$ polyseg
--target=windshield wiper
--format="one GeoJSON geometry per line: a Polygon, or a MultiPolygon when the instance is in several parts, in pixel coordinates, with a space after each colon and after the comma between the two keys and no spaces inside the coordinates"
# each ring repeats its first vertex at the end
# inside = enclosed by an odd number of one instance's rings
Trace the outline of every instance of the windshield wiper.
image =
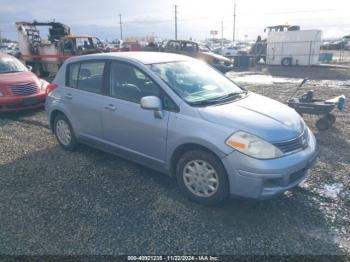
{"type": "Polygon", "coordinates": [[[246,93],[246,91],[241,91],[243,92],[234,92],[218,97],[217,98],[204,100],[192,102],[189,104],[194,105],[210,105],[219,103],[224,102],[228,100],[230,101],[234,98],[238,98],[242,96],[241,95],[246,93]]]}
{"type": "Polygon", "coordinates": [[[214,99],[211,99],[215,101],[220,101],[225,100],[229,98],[233,98],[241,96],[243,92],[231,92],[233,93],[229,93],[225,95],[218,97],[214,99]]]}
{"type": "Polygon", "coordinates": [[[190,105],[196,106],[199,105],[211,105],[217,103],[217,101],[209,100],[202,100],[200,101],[190,102],[190,105]]]}

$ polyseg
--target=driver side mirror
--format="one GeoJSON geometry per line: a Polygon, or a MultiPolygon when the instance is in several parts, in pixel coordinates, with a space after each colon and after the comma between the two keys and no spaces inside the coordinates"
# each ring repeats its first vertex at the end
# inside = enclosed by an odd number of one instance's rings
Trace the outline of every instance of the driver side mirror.
{"type": "Polygon", "coordinates": [[[156,118],[162,118],[163,116],[162,104],[160,98],[155,96],[146,96],[141,98],[140,103],[141,108],[145,109],[146,110],[153,110],[156,118]]]}
{"type": "Polygon", "coordinates": [[[30,71],[32,71],[33,68],[31,67],[33,66],[27,65],[27,69],[30,71]]]}

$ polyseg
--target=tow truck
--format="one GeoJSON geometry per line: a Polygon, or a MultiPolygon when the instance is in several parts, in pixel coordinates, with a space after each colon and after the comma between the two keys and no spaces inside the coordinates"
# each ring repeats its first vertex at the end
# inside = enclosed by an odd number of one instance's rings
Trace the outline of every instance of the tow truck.
{"type": "Polygon", "coordinates": [[[62,64],[69,57],[87,54],[105,52],[109,51],[97,37],[92,35],[75,35],[71,33],[71,28],[67,25],[57,22],[39,22],[34,20],[33,22],[16,22],[16,27],[18,35],[19,50],[18,57],[20,59],[28,66],[32,67],[33,72],[44,77],[51,77],[55,75],[62,64]],[[49,34],[47,40],[41,37],[38,27],[42,27],[43,26],[48,27],[49,34]]]}

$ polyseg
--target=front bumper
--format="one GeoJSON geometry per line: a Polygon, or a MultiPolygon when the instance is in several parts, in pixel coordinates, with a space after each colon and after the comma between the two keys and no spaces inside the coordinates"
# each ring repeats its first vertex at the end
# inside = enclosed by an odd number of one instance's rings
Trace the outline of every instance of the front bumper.
{"type": "Polygon", "coordinates": [[[304,180],[308,175],[310,169],[315,162],[319,152],[314,135],[309,130],[309,140],[308,147],[303,150],[297,152],[280,158],[268,160],[256,159],[245,155],[237,151],[233,152],[224,158],[222,160],[227,171],[229,179],[230,189],[231,195],[257,199],[266,199],[278,194],[282,193],[296,186],[304,180]]]}
{"type": "Polygon", "coordinates": [[[45,92],[41,92],[32,95],[24,96],[8,96],[0,97],[0,112],[11,112],[37,108],[44,107],[45,103],[46,94],[45,92]]]}
{"type": "Polygon", "coordinates": [[[234,68],[233,64],[229,65],[221,64],[212,64],[212,66],[218,70],[223,73],[226,73],[233,70],[234,68]]]}

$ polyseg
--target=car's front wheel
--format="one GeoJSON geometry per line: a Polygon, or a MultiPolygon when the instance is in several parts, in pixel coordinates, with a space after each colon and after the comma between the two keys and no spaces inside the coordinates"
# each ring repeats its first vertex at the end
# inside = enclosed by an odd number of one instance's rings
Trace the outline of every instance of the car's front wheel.
{"type": "Polygon", "coordinates": [[[66,150],[67,150],[71,151],[75,149],[77,145],[77,141],[74,134],[72,127],[68,120],[64,115],[60,114],[55,117],[54,124],[54,132],[57,139],[60,145],[66,150]]]}
{"type": "Polygon", "coordinates": [[[229,187],[227,175],[224,167],[219,159],[213,154],[203,150],[193,150],[185,153],[178,161],[176,171],[177,180],[181,190],[192,200],[198,203],[206,205],[214,205],[223,201],[229,195],[229,187]]]}

